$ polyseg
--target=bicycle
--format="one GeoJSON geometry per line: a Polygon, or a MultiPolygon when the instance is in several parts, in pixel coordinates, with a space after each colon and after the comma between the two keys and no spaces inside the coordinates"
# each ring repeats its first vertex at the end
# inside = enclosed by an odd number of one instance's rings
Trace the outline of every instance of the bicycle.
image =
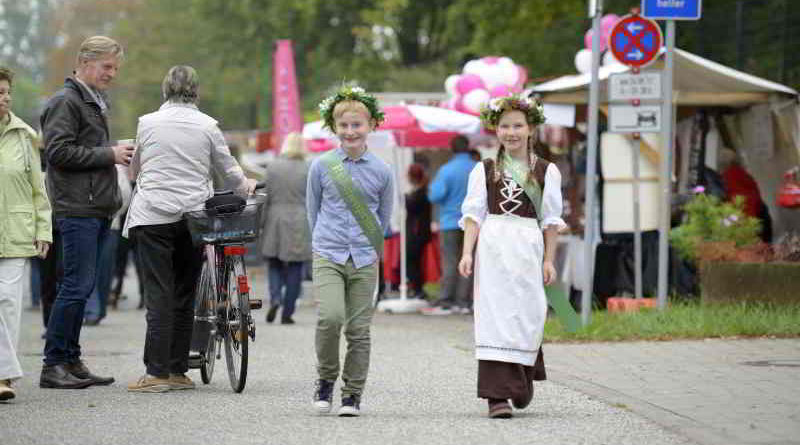
{"type": "MultiPolygon", "coordinates": [[[[199,356],[190,357],[190,368],[200,368],[202,383],[210,384],[213,374],[215,361],[221,358],[221,347],[224,343],[225,354],[230,384],[235,392],[240,393],[244,390],[247,376],[249,340],[255,341],[256,328],[249,311],[261,308],[261,299],[249,299],[250,287],[244,260],[247,249],[245,243],[257,239],[259,234],[264,195],[255,195],[244,202],[231,202],[209,207],[210,199],[206,204],[207,209],[184,213],[194,244],[203,246],[203,264],[196,292],[194,324],[192,339],[192,350],[198,352],[199,356]]],[[[231,192],[216,193],[214,197],[231,195],[232,201],[236,201],[231,192]]],[[[262,183],[255,188],[264,188],[262,183]]]]}

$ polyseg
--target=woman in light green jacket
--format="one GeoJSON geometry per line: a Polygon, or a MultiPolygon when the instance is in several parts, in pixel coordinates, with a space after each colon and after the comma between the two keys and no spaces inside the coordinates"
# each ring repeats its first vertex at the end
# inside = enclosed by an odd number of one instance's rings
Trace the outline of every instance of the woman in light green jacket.
{"type": "Polygon", "coordinates": [[[51,225],[51,213],[42,178],[40,158],[36,145],[36,132],[10,111],[13,75],[10,70],[0,67],[0,401],[16,397],[10,383],[22,376],[22,370],[16,354],[23,301],[30,296],[30,257],[45,256],[52,240],[51,225]]]}

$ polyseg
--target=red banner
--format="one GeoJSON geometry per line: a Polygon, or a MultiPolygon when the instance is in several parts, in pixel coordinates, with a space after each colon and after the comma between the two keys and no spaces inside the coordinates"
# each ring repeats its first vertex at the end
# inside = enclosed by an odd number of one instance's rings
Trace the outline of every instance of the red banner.
{"type": "Polygon", "coordinates": [[[279,149],[285,138],[290,132],[302,132],[303,122],[299,105],[299,98],[291,40],[278,40],[275,45],[275,50],[273,56],[273,91],[272,130],[276,149],[279,149]]]}

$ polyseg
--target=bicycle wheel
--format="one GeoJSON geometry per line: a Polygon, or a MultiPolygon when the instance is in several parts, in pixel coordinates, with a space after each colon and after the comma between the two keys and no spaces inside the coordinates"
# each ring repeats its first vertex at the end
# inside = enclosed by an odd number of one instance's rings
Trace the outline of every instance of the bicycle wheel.
{"type": "Polygon", "coordinates": [[[217,321],[216,304],[217,296],[215,292],[216,277],[212,251],[206,257],[202,267],[198,286],[195,313],[195,323],[202,323],[205,325],[202,330],[198,329],[197,331],[205,331],[208,335],[204,345],[206,350],[201,351],[201,363],[200,367],[202,383],[209,384],[212,378],[216,357],[217,346],[219,339],[217,333],[217,321]]]}
{"type": "Polygon", "coordinates": [[[227,326],[224,332],[225,353],[230,383],[234,391],[238,393],[243,391],[246,382],[248,361],[249,322],[249,296],[245,289],[239,289],[239,277],[246,276],[246,272],[242,256],[238,255],[225,257],[226,266],[225,285],[225,319],[227,326]]]}

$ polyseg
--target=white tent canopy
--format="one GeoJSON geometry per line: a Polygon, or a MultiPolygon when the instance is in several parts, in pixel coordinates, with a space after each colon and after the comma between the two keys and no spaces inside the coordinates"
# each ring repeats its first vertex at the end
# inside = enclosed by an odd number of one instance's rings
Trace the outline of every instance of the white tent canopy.
{"type": "MultiPolygon", "coordinates": [[[[798,92],[789,87],[739,71],[680,49],[675,48],[674,88],[676,105],[712,106],[717,105],[740,106],[769,102],[769,96],[776,93],[780,95],[797,96],[798,92]]],[[[540,94],[544,103],[586,104],[588,99],[587,92],[590,82],[590,73],[575,75],[567,75],[535,86],[526,92],[540,94]]],[[[601,82],[601,97],[606,97],[608,75],[630,71],[629,67],[619,64],[612,64],[601,67],[599,75],[601,82]]],[[[663,48],[660,59],[648,69],[660,69],[663,65],[663,48]]]]}

